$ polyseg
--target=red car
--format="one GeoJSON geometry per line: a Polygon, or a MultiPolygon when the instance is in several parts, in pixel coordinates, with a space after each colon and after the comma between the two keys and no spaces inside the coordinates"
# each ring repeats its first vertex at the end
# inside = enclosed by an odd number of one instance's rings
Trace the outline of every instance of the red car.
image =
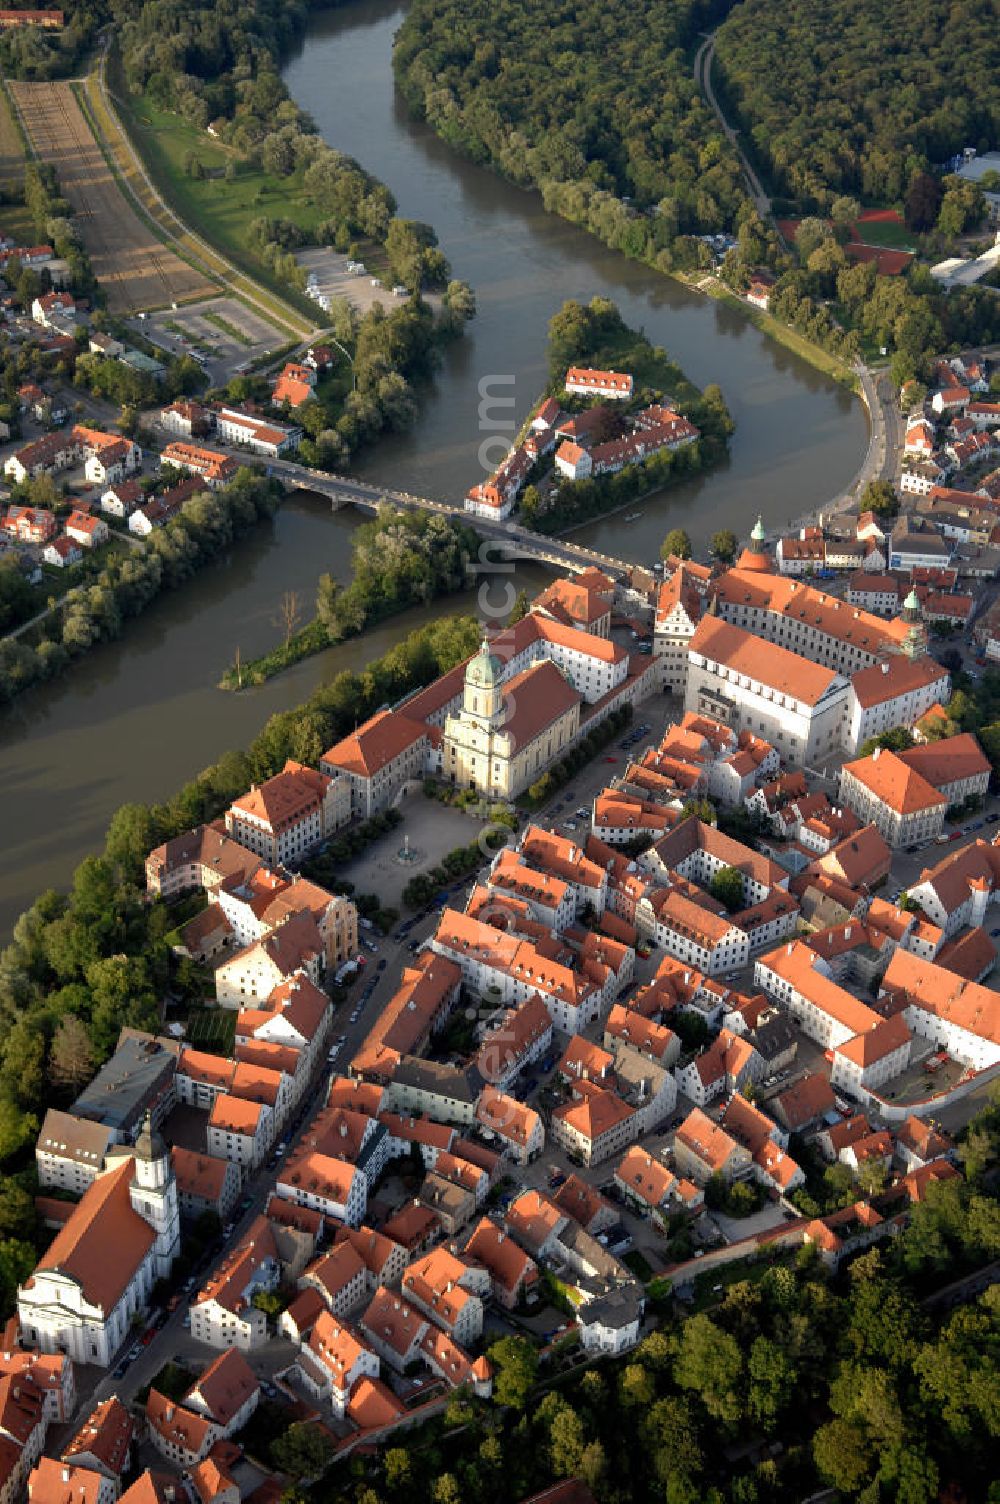
{"type": "Polygon", "coordinates": [[[156,1334],[155,1328],[149,1327],[143,1334],[141,1340],[143,1346],[148,1346],[154,1338],[156,1334]]]}
{"type": "Polygon", "coordinates": [[[617,757],[613,756],[607,756],[603,759],[605,763],[614,764],[618,761],[617,757]]]}

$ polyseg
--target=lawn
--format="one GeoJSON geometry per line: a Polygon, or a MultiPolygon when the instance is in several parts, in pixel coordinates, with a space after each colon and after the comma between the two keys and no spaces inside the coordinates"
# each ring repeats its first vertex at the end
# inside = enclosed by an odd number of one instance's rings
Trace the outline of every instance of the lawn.
{"type": "Polygon", "coordinates": [[[310,233],[325,217],[302,186],[302,174],[281,179],[249,164],[229,148],[182,120],[177,114],[157,108],[145,94],[128,96],[129,124],[134,140],[154,180],[175,204],[179,214],[240,265],[252,260],[247,248],[250,222],[261,216],[288,218],[310,233]],[[184,164],[193,153],[207,175],[200,179],[189,176],[184,164]],[[230,181],[224,175],[228,163],[235,163],[235,176],[230,181]]]}
{"type": "Polygon", "coordinates": [[[236,1010],[217,1007],[206,1007],[198,1009],[191,1008],[186,1024],[186,1035],[188,1043],[207,1050],[211,1053],[230,1056],[234,1048],[236,1025],[238,1016],[236,1010]]]}
{"type": "Polygon", "coordinates": [[[798,1249],[779,1250],[763,1251],[756,1257],[752,1256],[710,1269],[697,1276],[694,1283],[695,1300],[684,1308],[691,1314],[705,1310],[724,1299],[726,1288],[741,1281],[756,1284],[772,1269],[781,1265],[792,1265],[797,1258],[798,1249]],[[715,1286],[722,1286],[722,1291],[716,1290],[715,1286]]]}
{"type": "Polygon", "coordinates": [[[623,1255],[622,1261],[642,1283],[647,1284],[653,1277],[654,1271],[642,1253],[638,1250],[633,1249],[623,1255]]]}

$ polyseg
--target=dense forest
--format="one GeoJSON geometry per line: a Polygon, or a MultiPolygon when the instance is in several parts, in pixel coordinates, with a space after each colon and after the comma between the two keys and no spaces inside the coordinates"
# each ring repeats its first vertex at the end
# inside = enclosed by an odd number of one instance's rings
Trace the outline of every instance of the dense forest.
{"type": "Polygon", "coordinates": [[[963,147],[996,148],[1000,137],[998,22],[995,0],[964,0],[955,6],[903,6],[885,0],[745,0],[732,10],[717,36],[717,71],[776,190],[800,202],[802,207],[828,209],[835,194],[850,191],[875,204],[892,203],[902,198],[913,175],[927,163],[942,166],[963,147]]]}
{"type": "Polygon", "coordinates": [[[638,0],[624,12],[597,0],[559,0],[543,6],[520,0],[415,0],[399,33],[393,57],[397,79],[410,106],[450,144],[521,183],[541,187],[547,207],[588,228],[616,248],[649,260],[661,253],[670,264],[669,249],[679,235],[721,230],[730,223],[743,197],[737,160],[694,82],[687,51],[698,34],[724,13],[724,6],[692,0],[665,6],[654,0],[638,0]]]}
{"type": "MultiPolygon", "coordinates": [[[[889,354],[893,377],[898,385],[913,377],[926,382],[940,353],[1000,339],[1000,302],[992,289],[965,286],[946,293],[924,264],[915,259],[901,276],[879,275],[875,263],[854,261],[845,252],[846,231],[841,211],[850,218],[857,213],[857,202],[843,197],[836,202],[831,218],[806,217],[798,224],[794,239],[787,245],[752,209],[742,215],[736,245],[728,252],[717,271],[722,282],[743,293],[760,267],[769,267],[776,279],[770,295],[769,312],[814,342],[849,362],[884,350],[889,354]]],[[[979,195],[966,184],[946,190],[941,203],[941,215],[979,195]]]]}

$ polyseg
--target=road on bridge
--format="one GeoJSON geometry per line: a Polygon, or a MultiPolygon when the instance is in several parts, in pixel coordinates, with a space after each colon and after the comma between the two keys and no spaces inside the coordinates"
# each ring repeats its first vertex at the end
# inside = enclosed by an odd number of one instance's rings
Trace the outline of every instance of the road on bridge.
{"type": "MultiPolygon", "coordinates": [[[[469,522],[483,538],[504,546],[510,556],[533,559],[562,568],[579,570],[598,566],[616,578],[626,578],[635,565],[630,561],[614,558],[574,543],[537,534],[510,520],[496,522],[467,513],[462,505],[439,501],[337,475],[332,475],[278,458],[268,461],[269,473],[291,486],[314,491],[335,501],[348,502],[374,511],[383,502],[430,511],[469,522]]],[[[218,444],[238,459],[246,458],[243,451],[218,444]]],[[[484,560],[484,570],[496,566],[494,561],[484,560]]]]}

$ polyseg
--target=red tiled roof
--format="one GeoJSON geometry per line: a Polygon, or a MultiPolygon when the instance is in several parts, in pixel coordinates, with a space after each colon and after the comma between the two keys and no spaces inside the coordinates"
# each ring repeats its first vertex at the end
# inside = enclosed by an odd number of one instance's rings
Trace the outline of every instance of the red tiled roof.
{"type": "MultiPolygon", "coordinates": [[[[88,1187],[67,1224],[56,1236],[36,1266],[37,1271],[59,1271],[78,1281],[88,1302],[109,1313],[123,1294],[155,1240],[154,1228],[132,1208],[130,1191],[135,1162],[127,1157],[112,1170],[100,1176],[88,1187]]],[[[33,1277],[26,1282],[29,1290],[33,1283],[33,1277]]]]}

